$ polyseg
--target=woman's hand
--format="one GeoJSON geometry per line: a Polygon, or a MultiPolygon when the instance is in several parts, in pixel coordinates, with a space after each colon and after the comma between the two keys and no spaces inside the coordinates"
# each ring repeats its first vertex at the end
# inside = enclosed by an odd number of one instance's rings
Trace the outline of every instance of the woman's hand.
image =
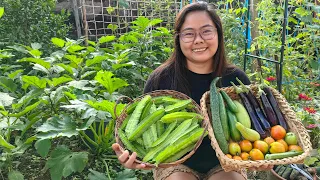
{"type": "Polygon", "coordinates": [[[131,169],[146,169],[144,170],[153,169],[151,168],[147,168],[145,164],[139,164],[135,162],[135,160],[137,156],[136,152],[133,152],[130,156],[128,150],[123,151],[120,149],[120,145],[116,143],[115,142],[112,146],[112,148],[115,152],[117,156],[120,163],[125,167],[131,169]]]}

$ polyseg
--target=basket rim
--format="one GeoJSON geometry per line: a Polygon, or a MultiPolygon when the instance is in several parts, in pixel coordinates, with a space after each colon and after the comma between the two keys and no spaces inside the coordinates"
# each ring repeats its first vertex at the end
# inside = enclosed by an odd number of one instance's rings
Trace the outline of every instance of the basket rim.
{"type": "MultiPolygon", "coordinates": [[[[262,160],[254,161],[236,160],[228,158],[222,151],[219,146],[217,141],[214,135],[213,130],[211,123],[208,128],[209,134],[209,138],[211,141],[211,145],[216,152],[218,158],[222,167],[225,171],[229,171],[234,170],[241,168],[246,168],[255,167],[256,169],[262,166],[267,164],[272,165],[287,164],[294,163],[298,163],[302,160],[306,158],[310,152],[312,148],[309,135],[306,139],[299,136],[306,131],[301,122],[295,117],[290,116],[290,118],[285,118],[289,121],[292,121],[292,123],[288,124],[289,129],[297,134],[298,141],[304,152],[300,155],[292,157],[274,160],[262,160]]],[[[286,108],[284,109],[294,115],[294,111],[290,107],[284,97],[275,89],[270,87],[273,94],[278,102],[280,108],[286,108]],[[282,107],[282,104],[286,104],[288,107],[282,107]],[[279,101],[281,101],[281,104],[279,104],[279,101]]],[[[200,101],[200,104],[205,118],[210,122],[211,121],[208,114],[207,101],[210,95],[210,91],[206,91],[203,95],[200,101]]],[[[219,88],[219,90],[222,90],[228,93],[235,93],[233,87],[225,87],[223,88],[219,88]]],[[[258,87],[258,84],[253,84],[249,85],[245,86],[253,89],[258,87]]],[[[287,117],[289,115],[283,114],[287,117]]]]}
{"type": "MultiPolygon", "coordinates": [[[[123,121],[126,116],[126,108],[131,104],[143,98],[144,96],[149,95],[152,97],[154,97],[166,95],[176,95],[175,98],[177,98],[177,96],[180,100],[182,96],[183,99],[191,99],[194,106],[193,110],[197,113],[202,115],[204,117],[200,105],[195,102],[192,98],[185,94],[174,90],[155,90],[141,95],[136,98],[135,98],[125,106],[120,115],[117,117],[115,125],[115,133],[116,143],[118,143],[122,152],[125,150],[121,141],[118,135],[118,130],[120,127],[123,121]]],[[[147,168],[148,167],[154,168],[158,167],[162,167],[164,168],[176,165],[181,164],[192,156],[198,148],[202,142],[206,132],[208,129],[208,122],[204,119],[199,123],[201,123],[201,127],[205,128],[203,133],[199,139],[195,144],[193,150],[183,156],[183,157],[176,161],[169,163],[163,163],[157,164],[153,163],[145,162],[142,161],[137,158],[135,159],[135,163],[141,164],[145,164],[147,168]]]]}

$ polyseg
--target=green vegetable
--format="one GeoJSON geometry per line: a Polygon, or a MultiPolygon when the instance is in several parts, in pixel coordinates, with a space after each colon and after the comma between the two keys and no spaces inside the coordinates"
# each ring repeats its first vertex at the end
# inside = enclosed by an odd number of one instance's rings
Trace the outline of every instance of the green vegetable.
{"type": "Polygon", "coordinates": [[[161,118],[161,122],[166,123],[171,123],[175,121],[182,121],[188,119],[196,118],[199,119],[203,119],[203,117],[199,114],[191,112],[175,112],[173,113],[167,114],[161,118]]]}
{"type": "Polygon", "coordinates": [[[162,162],[170,157],[175,154],[179,152],[187,147],[192,144],[196,143],[199,139],[203,133],[205,129],[203,128],[199,128],[191,134],[190,135],[188,134],[183,137],[176,142],[172,144],[165,149],[157,155],[156,159],[155,157],[156,164],[158,164],[162,162]]]}
{"type": "Polygon", "coordinates": [[[149,101],[143,109],[140,119],[141,120],[142,120],[148,115],[151,113],[150,110],[151,107],[153,103],[151,102],[153,101],[149,101]]]}
{"type": "Polygon", "coordinates": [[[265,160],[269,160],[280,159],[291,157],[299,155],[303,153],[303,151],[290,151],[286,152],[273,154],[266,154],[265,156],[265,160]]]}
{"type": "Polygon", "coordinates": [[[228,109],[225,111],[227,111],[227,115],[229,127],[231,138],[233,141],[237,141],[236,142],[241,140],[241,134],[237,128],[236,129],[236,124],[237,120],[235,115],[228,109]]]}
{"type": "Polygon", "coordinates": [[[128,115],[127,116],[123,122],[122,123],[120,127],[123,131],[125,129],[128,122],[131,116],[131,115],[132,114],[128,115]]]}
{"type": "Polygon", "coordinates": [[[186,100],[180,100],[176,103],[172,105],[170,105],[165,108],[166,113],[170,113],[179,111],[184,109],[193,101],[190,99],[186,100]]]}
{"type": "Polygon", "coordinates": [[[227,105],[227,107],[231,112],[236,113],[238,112],[238,109],[236,105],[233,101],[228,95],[225,91],[220,91],[220,92],[223,97],[223,98],[225,101],[227,105]]]}
{"type": "Polygon", "coordinates": [[[229,141],[230,137],[229,127],[228,122],[226,110],[223,98],[221,94],[221,93],[218,94],[219,102],[219,108],[220,120],[222,127],[224,135],[227,141],[229,141]]]}
{"type": "Polygon", "coordinates": [[[141,158],[143,158],[143,153],[142,153],[137,149],[135,147],[127,138],[124,132],[120,129],[118,129],[118,133],[119,137],[126,148],[132,152],[136,152],[138,157],[141,158]]]}
{"type": "Polygon", "coordinates": [[[157,136],[159,137],[163,134],[165,130],[164,123],[160,122],[162,121],[158,121],[156,122],[157,136]]]}
{"type": "Polygon", "coordinates": [[[151,149],[146,155],[143,159],[144,162],[146,162],[152,159],[169,145],[172,143],[174,143],[173,140],[174,139],[180,135],[182,133],[188,129],[192,123],[193,122],[192,119],[191,119],[184,121],[176,128],[170,133],[169,133],[168,137],[170,137],[171,138],[167,138],[161,143],[157,146],[151,149]]]}
{"type": "Polygon", "coordinates": [[[250,128],[251,128],[251,120],[248,113],[243,105],[239,102],[235,100],[233,102],[235,103],[238,109],[238,112],[236,113],[235,114],[237,118],[238,122],[239,122],[245,126],[245,127],[250,128]]]}
{"type": "Polygon", "coordinates": [[[215,78],[214,78],[210,85],[210,103],[212,118],[212,125],[214,132],[215,137],[219,145],[219,146],[224,154],[228,154],[228,143],[224,134],[222,126],[220,121],[219,106],[220,108],[219,101],[219,94],[217,91],[216,82],[221,78],[217,77],[215,78]]]}
{"type": "Polygon", "coordinates": [[[153,136],[152,135],[151,129],[149,129],[145,131],[142,135],[143,143],[146,149],[149,149],[151,146],[153,142],[153,139],[149,137],[153,136]]]}
{"type": "Polygon", "coordinates": [[[131,114],[135,109],[137,105],[139,102],[140,101],[136,101],[131,104],[126,108],[126,112],[127,114],[131,114]]]}
{"type": "MultiPolygon", "coordinates": [[[[160,109],[149,115],[138,124],[137,126],[129,136],[128,138],[131,142],[132,141],[140,137],[143,133],[145,131],[153,124],[157,121],[161,119],[165,113],[165,111],[164,109],[160,109]]],[[[128,122],[128,124],[127,127],[129,124],[128,122]]]]}
{"type": "Polygon", "coordinates": [[[186,154],[192,150],[193,150],[193,149],[195,145],[193,144],[190,145],[177,153],[165,160],[163,161],[166,163],[174,162],[178,160],[186,154]]]}
{"type": "Polygon", "coordinates": [[[125,129],[125,132],[127,136],[130,136],[131,134],[136,128],[139,122],[143,109],[148,102],[151,101],[151,97],[150,95],[146,95],[140,100],[132,114],[129,120],[128,121],[127,125],[125,129]]]}
{"type": "Polygon", "coordinates": [[[158,145],[163,142],[174,129],[176,127],[177,123],[176,121],[172,123],[170,123],[168,127],[165,131],[156,141],[152,143],[151,147],[154,147],[158,145]]]}

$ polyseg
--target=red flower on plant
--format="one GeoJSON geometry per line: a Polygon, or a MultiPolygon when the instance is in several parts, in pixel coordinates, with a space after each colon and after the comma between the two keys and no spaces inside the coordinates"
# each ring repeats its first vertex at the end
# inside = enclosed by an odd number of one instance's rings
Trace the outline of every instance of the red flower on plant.
{"type": "Polygon", "coordinates": [[[315,114],[316,112],[316,110],[312,107],[304,107],[303,109],[306,111],[311,114],[315,114]]]}
{"type": "Polygon", "coordinates": [[[309,101],[313,99],[305,94],[301,93],[300,92],[298,99],[300,100],[304,100],[309,101]]]}
{"type": "Polygon", "coordinates": [[[268,77],[265,79],[270,82],[273,81],[277,80],[276,79],[276,77],[272,76],[268,77]]]}
{"type": "Polygon", "coordinates": [[[316,124],[310,124],[306,127],[309,129],[315,128],[319,126],[316,124]]]}

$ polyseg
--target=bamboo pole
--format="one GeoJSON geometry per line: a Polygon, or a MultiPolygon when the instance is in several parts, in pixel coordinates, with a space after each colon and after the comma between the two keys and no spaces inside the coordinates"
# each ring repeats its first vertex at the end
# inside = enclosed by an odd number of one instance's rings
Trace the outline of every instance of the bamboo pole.
{"type": "Polygon", "coordinates": [[[76,25],[77,33],[77,37],[80,38],[81,36],[81,31],[80,22],[79,13],[78,9],[77,0],[72,0],[71,3],[72,3],[73,11],[74,16],[76,25]]]}
{"type": "Polygon", "coordinates": [[[84,5],[85,5],[85,0],[82,0],[82,4],[83,18],[84,27],[85,35],[85,45],[88,46],[88,25],[86,15],[86,9],[84,5]]]}

